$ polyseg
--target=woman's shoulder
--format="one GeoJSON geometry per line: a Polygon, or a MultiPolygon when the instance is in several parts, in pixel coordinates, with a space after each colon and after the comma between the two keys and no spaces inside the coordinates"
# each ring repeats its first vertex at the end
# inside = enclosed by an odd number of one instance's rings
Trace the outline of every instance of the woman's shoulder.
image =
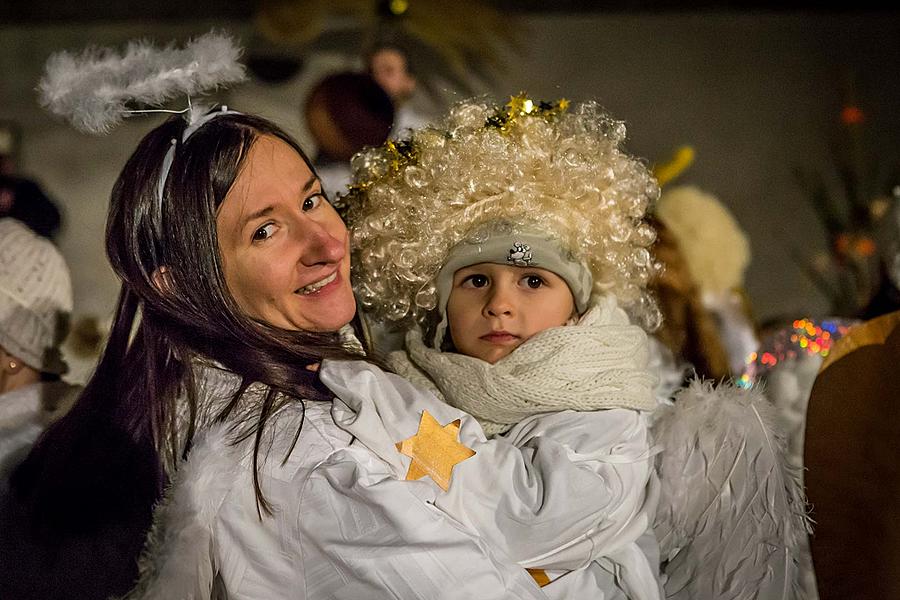
{"type": "Polygon", "coordinates": [[[337,425],[332,415],[332,402],[306,400],[291,402],[280,408],[273,416],[267,432],[268,439],[263,447],[268,448],[267,462],[271,469],[286,470],[296,470],[316,464],[333,452],[350,444],[352,436],[337,425]]]}
{"type": "MultiPolygon", "coordinates": [[[[262,474],[285,468],[297,469],[320,461],[331,452],[349,445],[352,437],[336,425],[331,413],[332,402],[301,400],[291,400],[279,407],[267,421],[258,444],[260,454],[257,461],[262,467],[262,474]]],[[[208,454],[229,458],[234,464],[234,468],[251,469],[256,446],[255,419],[240,418],[206,428],[195,442],[187,461],[196,465],[205,461],[208,454]]]]}
{"type": "Polygon", "coordinates": [[[202,428],[195,437],[190,452],[177,468],[170,489],[182,504],[203,504],[203,513],[217,512],[220,505],[238,484],[242,485],[252,479],[255,468],[263,480],[270,478],[281,479],[294,477],[304,467],[309,468],[322,460],[331,452],[349,445],[351,437],[337,426],[332,418],[330,402],[296,400],[287,402],[276,410],[267,421],[258,444],[255,432],[256,419],[241,412],[226,420],[202,428]]]}
{"type": "Polygon", "coordinates": [[[254,472],[259,474],[258,484],[266,501],[281,515],[286,510],[296,510],[296,498],[303,486],[302,479],[332,452],[348,445],[351,438],[336,427],[330,413],[331,402],[294,401],[283,405],[270,417],[258,446],[254,434],[242,435],[241,422],[228,421],[207,426],[198,433],[188,457],[181,462],[162,501],[154,511],[154,524],[149,535],[142,562],[141,582],[129,598],[156,597],[150,592],[160,589],[166,590],[166,597],[191,597],[195,589],[209,589],[215,575],[211,566],[217,561],[208,553],[217,546],[241,547],[251,539],[259,539],[259,527],[272,527],[283,522],[283,517],[276,520],[248,520],[246,515],[257,514],[257,498],[254,491],[254,472]],[[258,447],[258,464],[254,464],[254,454],[258,447]]]}

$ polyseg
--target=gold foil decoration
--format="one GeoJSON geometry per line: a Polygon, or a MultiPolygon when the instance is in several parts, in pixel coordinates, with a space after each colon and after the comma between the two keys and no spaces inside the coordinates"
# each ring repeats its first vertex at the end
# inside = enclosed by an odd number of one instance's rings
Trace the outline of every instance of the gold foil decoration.
{"type": "Polygon", "coordinates": [[[548,121],[553,119],[568,109],[569,101],[563,98],[553,102],[541,101],[536,103],[523,92],[515,96],[511,96],[508,102],[492,116],[488,117],[485,123],[485,127],[498,129],[504,134],[522,117],[541,117],[548,121]]]}
{"type": "Polygon", "coordinates": [[[539,587],[543,587],[549,584],[550,580],[547,574],[543,569],[538,569],[530,568],[526,570],[538,585],[539,587]]]}
{"type": "Polygon", "coordinates": [[[460,419],[443,426],[425,409],[422,414],[418,430],[415,435],[398,443],[396,448],[403,454],[412,459],[406,476],[406,480],[417,480],[427,475],[444,491],[448,491],[454,466],[477,453],[459,442],[460,419]]]}

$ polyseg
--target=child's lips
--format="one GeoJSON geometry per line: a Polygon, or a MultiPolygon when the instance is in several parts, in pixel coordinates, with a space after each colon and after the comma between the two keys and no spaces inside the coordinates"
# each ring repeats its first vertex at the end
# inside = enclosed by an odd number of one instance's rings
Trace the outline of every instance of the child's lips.
{"type": "Polygon", "coordinates": [[[519,336],[513,334],[505,331],[494,331],[479,337],[483,340],[494,344],[505,345],[515,343],[520,339],[519,336]]]}

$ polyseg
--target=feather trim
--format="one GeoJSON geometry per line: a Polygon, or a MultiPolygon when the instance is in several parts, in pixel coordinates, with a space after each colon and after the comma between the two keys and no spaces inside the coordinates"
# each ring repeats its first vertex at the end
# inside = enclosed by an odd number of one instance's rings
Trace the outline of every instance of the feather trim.
{"type": "Polygon", "coordinates": [[[154,521],[139,563],[140,578],[136,587],[122,600],[207,600],[211,599],[216,573],[216,559],[214,552],[213,527],[219,508],[242,472],[238,449],[228,443],[226,425],[216,425],[207,430],[197,441],[187,461],[181,465],[164,499],[154,510],[154,521]]]}
{"type": "Polygon", "coordinates": [[[147,41],[131,41],[122,55],[109,48],[90,48],[77,55],[64,51],[53,54],[46,64],[45,73],[38,86],[41,104],[50,111],[69,120],[77,129],[89,133],[105,133],[132,114],[128,106],[159,106],[176,97],[200,94],[245,79],[245,68],[238,61],[242,51],[229,35],[211,32],[192,40],[180,49],[171,44],[163,48],[157,48],[147,41]]]}
{"type": "Polygon", "coordinates": [[[661,496],[654,530],[658,537],[667,580],[665,586],[667,598],[686,599],[711,598],[780,600],[800,597],[797,561],[803,538],[811,528],[798,471],[788,465],[784,453],[785,437],[776,424],[776,410],[758,389],[744,390],[728,384],[694,381],[677,396],[673,406],[663,408],[653,426],[655,441],[665,449],[659,456],[661,496]]]}

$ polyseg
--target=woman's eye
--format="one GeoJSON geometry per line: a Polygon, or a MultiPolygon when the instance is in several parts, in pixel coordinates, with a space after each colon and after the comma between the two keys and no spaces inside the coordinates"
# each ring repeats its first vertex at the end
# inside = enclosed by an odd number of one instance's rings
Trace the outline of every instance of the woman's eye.
{"type": "Polygon", "coordinates": [[[304,212],[312,210],[319,206],[321,202],[325,200],[324,194],[321,193],[310,196],[303,201],[302,208],[304,212]]]}
{"type": "Polygon", "coordinates": [[[528,275],[523,278],[523,282],[530,288],[537,289],[544,285],[545,283],[544,279],[539,276],[535,275],[528,275]]]}
{"type": "Polygon", "coordinates": [[[273,235],[275,229],[275,225],[270,223],[263,226],[259,228],[254,232],[253,237],[253,242],[261,241],[265,240],[269,238],[273,235]]]}
{"type": "Polygon", "coordinates": [[[466,287],[470,287],[479,288],[485,287],[489,282],[487,276],[479,274],[475,274],[469,276],[464,280],[462,285],[466,287]]]}

